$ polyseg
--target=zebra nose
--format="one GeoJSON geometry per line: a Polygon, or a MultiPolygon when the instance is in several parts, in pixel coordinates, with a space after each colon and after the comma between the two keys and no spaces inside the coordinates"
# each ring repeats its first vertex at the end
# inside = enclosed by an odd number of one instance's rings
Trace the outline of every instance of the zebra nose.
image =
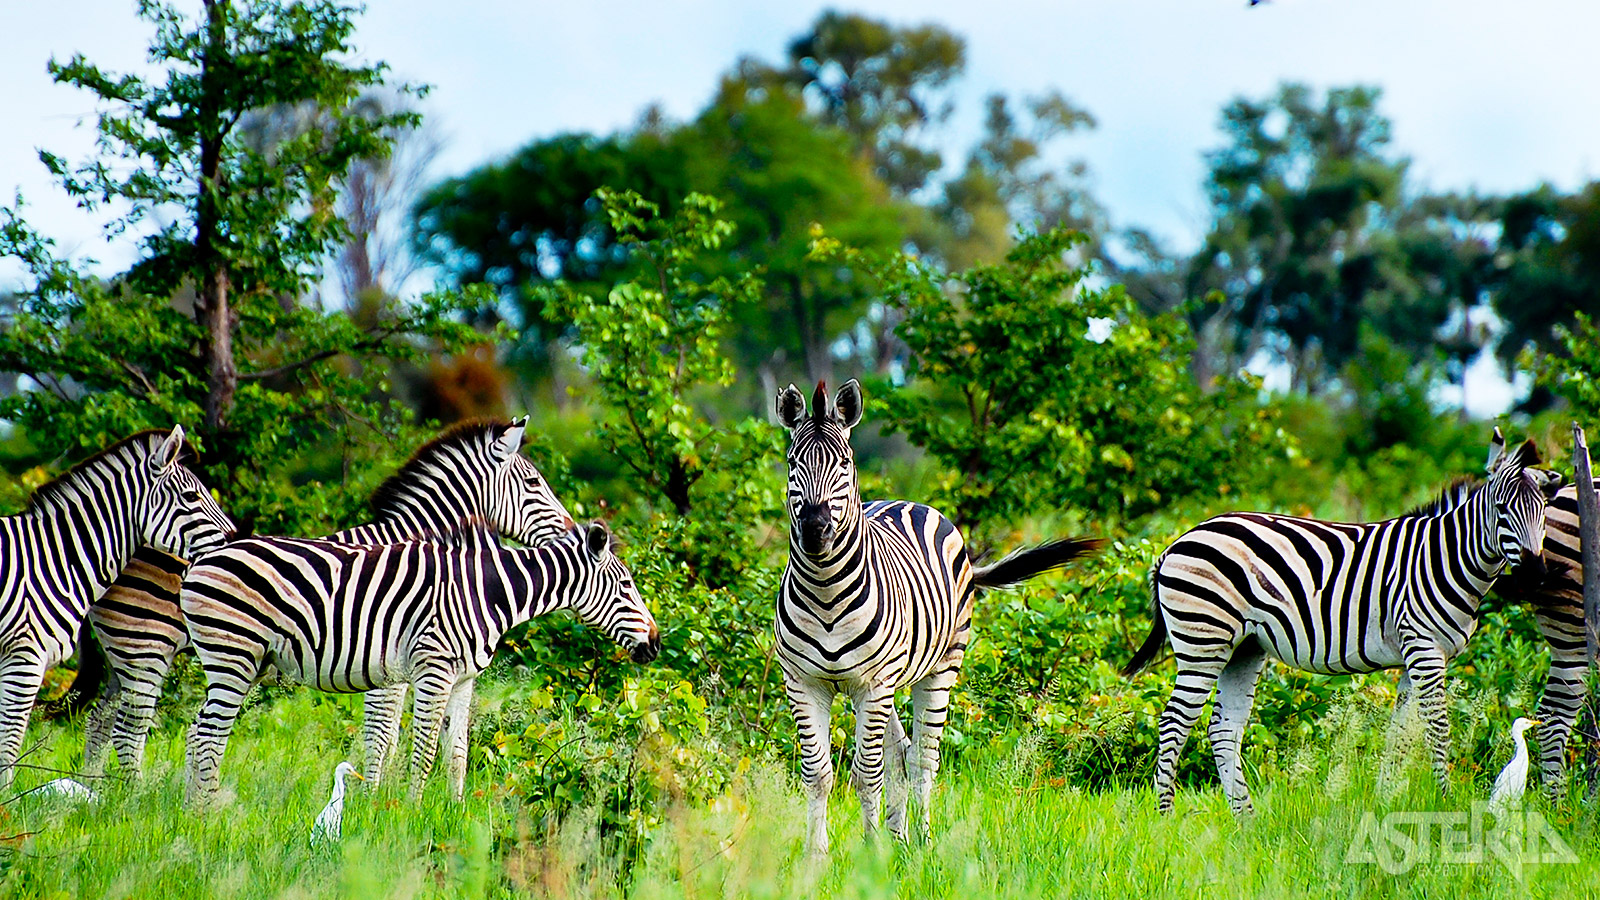
{"type": "Polygon", "coordinates": [[[656,659],[660,651],[660,634],[658,628],[653,622],[647,639],[636,644],[631,653],[631,657],[634,662],[642,664],[651,662],[656,659]]]}
{"type": "Polygon", "coordinates": [[[562,526],[564,532],[570,532],[577,527],[577,523],[570,514],[563,514],[562,526]]]}
{"type": "Polygon", "coordinates": [[[1525,549],[1522,551],[1521,564],[1529,574],[1542,578],[1546,572],[1546,568],[1543,559],[1542,553],[1525,549]]]}

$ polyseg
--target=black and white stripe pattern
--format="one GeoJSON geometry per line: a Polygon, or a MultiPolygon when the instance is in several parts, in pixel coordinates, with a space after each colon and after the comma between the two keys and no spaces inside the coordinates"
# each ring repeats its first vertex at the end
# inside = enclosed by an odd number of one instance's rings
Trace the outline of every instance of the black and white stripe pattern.
{"type": "Polygon", "coordinates": [[[503,632],[551,609],[569,609],[631,651],[634,661],[650,662],[659,652],[659,633],[626,568],[614,553],[606,526],[594,523],[534,549],[501,548],[488,539],[466,548],[425,540],[374,546],[279,538],[241,540],[198,561],[182,583],[181,607],[207,680],[206,697],[188,737],[189,800],[201,803],[215,793],[228,735],[248,691],[272,665],[288,680],[335,692],[369,691],[394,684],[413,684],[414,702],[411,794],[419,793],[437,748],[442,725],[447,731],[452,795],[460,800],[464,787],[468,715],[474,678],[486,667],[503,632]]]}
{"type": "Polygon", "coordinates": [[[778,419],[792,432],[788,459],[790,558],[782,580],[775,619],[777,651],[801,743],[802,773],[808,800],[808,846],[814,855],[828,851],[827,802],[834,780],[830,750],[830,718],[833,696],[842,692],[852,697],[857,718],[852,773],[868,833],[877,828],[880,797],[888,769],[887,827],[899,838],[907,837],[908,776],[919,803],[921,832],[929,830],[931,784],[940,764],[940,746],[950,691],[956,681],[968,641],[975,593],[980,589],[1015,584],[1094,550],[1098,541],[1061,541],[1015,554],[991,566],[974,568],[961,535],[948,519],[928,506],[902,501],[862,503],[849,438],[863,411],[859,385],[853,380],[844,385],[830,406],[824,386],[819,383],[807,416],[803,395],[792,385],[777,396],[778,419]],[[909,740],[894,705],[896,690],[910,688],[914,722],[909,740]]]}
{"type": "Polygon", "coordinates": [[[1463,494],[1454,489],[1431,506],[1402,517],[1372,524],[1347,524],[1257,513],[1229,514],[1210,519],[1180,537],[1158,559],[1152,571],[1154,628],[1124,671],[1132,675],[1152,660],[1169,637],[1178,667],[1175,689],[1160,719],[1156,788],[1160,810],[1172,809],[1177,758],[1208,696],[1217,688],[1209,734],[1223,787],[1236,814],[1247,814],[1252,806],[1239,761],[1240,740],[1250,712],[1259,675],[1268,657],[1308,671],[1338,674],[1402,667],[1401,703],[1414,694],[1425,723],[1437,773],[1444,780],[1449,743],[1443,681],[1446,664],[1462,649],[1475,627],[1479,602],[1508,564],[1540,565],[1547,500],[1559,486],[1560,476],[1534,468],[1539,456],[1530,440],[1508,457],[1498,428],[1490,450],[1487,481],[1463,494]]]}
{"type": "MultiPolygon", "coordinates": [[[[458,424],[421,447],[399,471],[378,488],[371,501],[374,522],[331,535],[326,539],[355,544],[386,544],[426,534],[451,534],[463,520],[475,516],[500,533],[531,546],[556,538],[573,528],[573,520],[536,467],[519,452],[527,423],[524,418],[515,422],[477,421],[458,424]]],[[[136,775],[141,767],[145,742],[162,685],[176,654],[189,643],[179,605],[179,588],[188,563],[167,553],[140,550],[89,615],[107,658],[108,677],[86,723],[85,770],[99,771],[108,745],[114,744],[123,769],[136,775]]],[[[368,694],[363,727],[367,780],[377,783],[397,742],[406,687],[403,683],[368,694]]]]}
{"type": "Polygon", "coordinates": [[[196,476],[182,462],[187,449],[181,426],[169,432],[149,431],[134,435],[97,454],[36,491],[24,512],[0,519],[0,788],[10,784],[31,710],[46,671],[72,653],[85,613],[142,543],[189,555],[219,547],[235,528],[196,476]]]}

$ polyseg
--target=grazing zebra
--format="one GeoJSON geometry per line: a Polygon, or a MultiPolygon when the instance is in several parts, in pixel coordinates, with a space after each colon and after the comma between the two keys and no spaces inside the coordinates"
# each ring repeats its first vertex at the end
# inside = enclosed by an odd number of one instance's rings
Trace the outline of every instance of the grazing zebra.
{"type": "MultiPolygon", "coordinates": [[[[1552,797],[1565,791],[1565,748],[1584,698],[1584,674],[1587,669],[1581,558],[1578,524],[1577,485],[1568,485],[1560,490],[1550,504],[1546,518],[1543,576],[1520,572],[1513,573],[1497,584],[1497,592],[1508,600],[1524,602],[1532,607],[1539,628],[1551,651],[1545,691],[1534,718],[1540,722],[1539,732],[1541,780],[1552,797]]],[[[1594,481],[1594,487],[1600,491],[1600,481],[1594,481]]]]}
{"type": "Polygon", "coordinates": [[[1478,604],[1507,565],[1540,565],[1547,499],[1559,488],[1560,475],[1533,468],[1539,456],[1531,440],[1507,457],[1497,428],[1489,452],[1487,482],[1448,490],[1440,500],[1413,513],[1378,523],[1348,524],[1257,513],[1219,515],[1186,532],[1162,553],[1151,570],[1153,631],[1123,671],[1130,676],[1151,662],[1169,636],[1179,669],[1174,690],[1161,718],[1155,783],[1160,811],[1173,809],[1175,770],[1180,752],[1213,686],[1218,690],[1209,733],[1222,784],[1235,814],[1246,815],[1252,807],[1239,760],[1240,741],[1252,707],[1258,677],[1269,656],[1304,670],[1334,674],[1402,667],[1401,703],[1413,689],[1425,721],[1437,776],[1445,782],[1449,728],[1443,683],[1446,663],[1460,652],[1475,627],[1478,604]]]}
{"type": "Polygon", "coordinates": [[[463,548],[429,540],[363,546],[315,540],[269,538],[238,541],[198,561],[183,581],[180,604],[208,685],[188,741],[188,798],[201,803],[217,791],[220,763],[231,728],[248,691],[271,665],[289,680],[334,692],[366,691],[407,682],[415,688],[410,795],[419,794],[445,728],[452,792],[457,801],[463,796],[468,716],[474,679],[489,664],[497,642],[507,629],[554,609],[570,609],[630,651],[635,662],[653,661],[660,649],[659,632],[626,567],[614,553],[607,527],[597,522],[533,549],[506,549],[488,539],[463,548]]]}
{"type": "MultiPolygon", "coordinates": [[[[526,426],[526,418],[514,422],[476,421],[457,424],[417,450],[414,456],[376,490],[371,501],[373,522],[328,536],[328,540],[359,544],[391,543],[427,533],[448,534],[466,518],[476,516],[500,533],[532,546],[570,531],[575,523],[535,466],[519,452],[526,426]]],[[[140,551],[89,613],[106,655],[109,671],[100,699],[92,706],[86,727],[85,770],[100,770],[109,737],[124,768],[137,775],[142,763],[144,745],[163,682],[176,654],[189,643],[179,604],[179,589],[188,563],[167,553],[140,551]]],[[[396,743],[406,687],[404,683],[368,693],[363,726],[367,780],[377,783],[396,743]]]]}
{"type": "Polygon", "coordinates": [[[184,461],[189,451],[180,425],[169,432],[143,431],[113,445],[36,490],[22,513],[0,518],[0,787],[9,786],[32,708],[46,671],[71,653],[86,612],[142,542],[188,556],[220,546],[233,532],[234,526],[184,461]]]}
{"type": "Polygon", "coordinates": [[[842,387],[830,406],[824,384],[817,385],[809,416],[801,393],[792,384],[777,396],[778,419],[792,434],[788,453],[789,561],[782,579],[775,618],[777,653],[801,743],[803,779],[808,800],[808,847],[814,855],[828,852],[827,802],[834,780],[830,750],[830,716],[833,697],[841,691],[852,698],[857,718],[852,772],[867,833],[875,832],[887,761],[889,776],[887,826],[897,838],[905,839],[908,773],[919,803],[921,834],[929,832],[931,787],[940,763],[940,744],[949,699],[968,641],[976,591],[1013,585],[1090,553],[1101,544],[1095,540],[1060,541],[1012,554],[994,564],[974,568],[957,527],[931,507],[904,501],[861,502],[850,437],[862,414],[861,387],[852,379],[842,387]],[[895,708],[895,691],[910,687],[914,713],[910,741],[895,708]]]}

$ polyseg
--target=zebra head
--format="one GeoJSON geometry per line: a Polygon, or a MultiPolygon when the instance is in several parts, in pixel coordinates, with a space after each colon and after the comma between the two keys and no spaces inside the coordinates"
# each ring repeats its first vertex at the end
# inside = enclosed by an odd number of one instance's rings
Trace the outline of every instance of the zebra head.
{"type": "Polygon", "coordinates": [[[484,485],[485,494],[480,500],[488,522],[497,532],[529,546],[537,546],[566,533],[575,527],[575,522],[537,467],[520,452],[528,420],[524,416],[507,425],[500,425],[490,428],[488,450],[493,473],[484,485]]]}
{"type": "Polygon", "coordinates": [[[580,545],[578,556],[580,568],[571,607],[584,622],[599,629],[629,651],[634,662],[645,663],[653,661],[660,652],[660,633],[654,618],[639,593],[629,570],[616,554],[611,534],[604,523],[598,521],[574,530],[580,545]]]}
{"type": "Polygon", "coordinates": [[[859,486],[849,434],[862,418],[863,400],[859,383],[851,378],[829,403],[825,382],[819,382],[813,395],[811,413],[807,415],[803,394],[792,384],[777,395],[777,419],[792,433],[788,456],[788,505],[791,527],[791,545],[798,545],[806,555],[815,558],[829,555],[842,528],[849,525],[848,516],[859,515],[859,486]]]}
{"type": "Polygon", "coordinates": [[[1528,565],[1535,574],[1543,571],[1542,554],[1545,531],[1545,518],[1548,502],[1561,487],[1562,475],[1537,467],[1541,457],[1533,440],[1527,440],[1509,455],[1505,451],[1505,439],[1496,427],[1490,446],[1487,468],[1490,477],[1488,488],[1496,516],[1496,542],[1506,566],[1528,565]]]}
{"type": "Polygon", "coordinates": [[[140,542],[157,549],[190,559],[221,546],[235,534],[236,527],[194,473],[182,463],[189,450],[181,424],[156,445],[145,461],[149,483],[142,508],[137,517],[140,542]]]}

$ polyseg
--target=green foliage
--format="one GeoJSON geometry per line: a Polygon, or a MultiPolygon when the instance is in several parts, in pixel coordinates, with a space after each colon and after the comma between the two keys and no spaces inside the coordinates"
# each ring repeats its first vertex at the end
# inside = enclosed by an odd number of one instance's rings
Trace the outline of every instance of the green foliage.
{"type": "Polygon", "coordinates": [[[717,251],[733,231],[733,225],[716,217],[721,204],[706,196],[690,194],[670,219],[660,218],[658,206],[632,193],[603,190],[597,194],[620,246],[627,250],[635,274],[611,287],[602,300],[564,282],[544,292],[549,306],[571,323],[601,409],[600,439],[676,515],[688,515],[693,508],[696,485],[710,472],[718,472],[735,494],[751,481],[774,445],[771,431],[751,424],[727,428],[715,426],[693,403],[695,395],[732,385],[735,368],[721,352],[729,320],[741,306],[753,303],[760,290],[759,281],[748,275],[736,278],[706,276],[704,255],[717,251]]]}
{"type": "MultiPolygon", "coordinates": [[[[1118,286],[1100,290],[1084,285],[1085,271],[1064,265],[1062,255],[1081,239],[1070,231],[1056,230],[1023,238],[1002,263],[945,276],[919,264],[896,261],[877,269],[903,316],[898,332],[910,351],[909,387],[880,396],[890,427],[937,457],[951,472],[944,485],[957,524],[995,523],[1036,511],[1067,508],[1103,515],[1137,516],[1189,495],[1215,496],[1252,484],[1274,460],[1285,463],[1293,444],[1274,424],[1271,410],[1254,400],[1260,385],[1249,378],[1229,378],[1201,389],[1188,374],[1193,345],[1184,322],[1172,315],[1146,316],[1118,286]]],[[[852,255],[825,241],[818,245],[819,254],[852,255]]]]}
{"type": "Polygon", "coordinates": [[[1534,371],[1537,384],[1551,391],[1566,401],[1572,417],[1589,426],[1600,421],[1600,327],[1585,313],[1577,311],[1572,327],[1558,326],[1555,331],[1563,353],[1540,356],[1525,354],[1525,363],[1534,371]]]}
{"type": "Polygon", "coordinates": [[[26,224],[21,203],[0,211],[0,256],[20,260],[32,283],[11,301],[0,338],[0,370],[25,374],[35,386],[0,400],[0,416],[21,425],[45,458],[92,451],[139,428],[185,424],[204,452],[208,479],[234,514],[268,532],[321,533],[349,523],[381,473],[398,461],[393,448],[413,445],[420,436],[404,411],[388,403],[390,367],[437,350],[449,351],[479,337],[454,316],[485,301],[479,290],[433,294],[411,303],[386,302],[357,319],[303,302],[320,278],[320,265],[347,230],[332,210],[343,177],[355,160],[386,154],[397,130],[415,126],[415,114],[375,115],[355,102],[360,92],[383,83],[382,66],[348,66],[355,10],[337,3],[211,2],[197,21],[170,5],[147,1],[139,13],[156,27],[149,53],[161,70],[153,79],[107,73],[80,57],[50,66],[56,81],[86,89],[100,101],[97,156],[76,168],[48,151],[40,155],[71,197],[90,210],[106,205],[113,213],[111,236],[140,234],[141,259],[125,273],[106,280],[56,253],[53,242],[26,224]]]}
{"type": "Polygon", "coordinates": [[[1378,109],[1379,89],[1361,86],[1331,89],[1320,99],[1304,85],[1286,83],[1268,100],[1235,99],[1223,112],[1222,126],[1228,144],[1209,155],[1208,189],[1215,218],[1200,253],[1191,261],[1186,293],[1193,298],[1216,288],[1227,298],[1219,308],[1200,311],[1223,336],[1227,357],[1243,364],[1263,349],[1290,366],[1297,387],[1319,388],[1356,353],[1362,325],[1376,328],[1417,355],[1431,348],[1451,309],[1478,304],[1477,294],[1461,296],[1457,282],[1414,270],[1402,219],[1407,161],[1387,155],[1391,125],[1378,109]]]}

